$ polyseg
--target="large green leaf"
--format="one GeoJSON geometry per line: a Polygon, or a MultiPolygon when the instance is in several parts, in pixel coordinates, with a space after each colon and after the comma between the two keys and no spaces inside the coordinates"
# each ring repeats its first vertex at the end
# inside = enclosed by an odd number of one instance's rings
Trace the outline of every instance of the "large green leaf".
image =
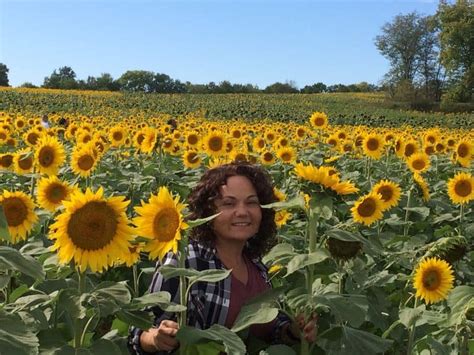
{"type": "Polygon", "coordinates": [[[287,201],[281,201],[269,204],[263,205],[260,206],[263,208],[271,208],[276,210],[280,210],[297,208],[304,209],[305,207],[305,201],[303,197],[301,196],[297,196],[287,201]]]}
{"type": "Polygon", "coordinates": [[[311,213],[315,214],[316,216],[320,216],[324,219],[328,220],[332,217],[333,211],[333,199],[329,196],[323,193],[321,194],[317,194],[311,198],[310,203],[311,213]]]}
{"type": "Polygon", "coordinates": [[[169,292],[161,291],[147,294],[137,298],[134,298],[131,303],[128,307],[131,309],[135,309],[137,310],[152,306],[158,306],[162,309],[166,311],[173,312],[178,312],[186,310],[186,306],[181,305],[177,304],[171,302],[171,296],[169,292]]]}
{"type": "Polygon", "coordinates": [[[296,355],[296,352],[290,347],[286,345],[280,344],[276,345],[272,345],[264,350],[260,351],[259,355],[296,355]]]}
{"type": "Polygon", "coordinates": [[[149,329],[153,324],[153,316],[147,312],[143,311],[131,311],[123,309],[116,313],[117,317],[118,318],[128,324],[143,329],[149,329]]]}
{"type": "Polygon", "coordinates": [[[308,254],[300,254],[293,257],[289,262],[287,266],[287,272],[285,276],[286,277],[294,272],[303,268],[307,266],[319,263],[329,258],[329,253],[324,249],[319,249],[312,253],[308,254]]]}
{"type": "Polygon", "coordinates": [[[18,251],[10,247],[0,246],[0,270],[14,270],[18,271],[35,279],[44,280],[45,276],[45,273],[41,264],[32,257],[27,255],[23,255],[18,251]]]}
{"type": "Polygon", "coordinates": [[[399,311],[399,318],[401,323],[408,329],[416,322],[420,319],[422,315],[425,310],[425,305],[421,305],[416,308],[411,308],[407,307],[403,308],[399,311]]]}
{"type": "Polygon", "coordinates": [[[253,324],[258,324],[267,323],[271,321],[277,317],[279,309],[266,303],[251,303],[242,307],[235,322],[231,330],[235,332],[238,332],[248,327],[253,324]]]}
{"type": "Polygon", "coordinates": [[[327,306],[331,309],[331,313],[335,315],[336,319],[341,323],[346,321],[353,326],[359,327],[365,320],[368,309],[368,302],[366,296],[362,295],[350,295],[328,294],[313,296],[314,302],[327,306]]]}
{"type": "Polygon", "coordinates": [[[88,350],[93,354],[99,355],[110,354],[120,354],[121,350],[118,345],[116,345],[113,341],[106,339],[100,339],[97,341],[93,342],[92,346],[88,350]]]}
{"type": "Polygon", "coordinates": [[[271,263],[271,264],[275,264],[279,263],[283,260],[289,259],[296,255],[295,251],[294,253],[294,248],[291,244],[287,243],[278,243],[272,248],[268,254],[263,257],[262,261],[266,264],[271,263]]]}
{"type": "Polygon", "coordinates": [[[199,274],[189,277],[189,281],[191,285],[192,284],[199,281],[200,282],[217,282],[222,280],[226,278],[230,275],[231,271],[232,270],[221,269],[219,270],[207,270],[199,271],[199,274]]]}
{"type": "Polygon", "coordinates": [[[453,289],[449,295],[447,301],[451,311],[448,316],[448,325],[453,326],[462,324],[466,320],[466,315],[470,310],[474,310],[474,287],[463,285],[464,286],[459,286],[453,289]]]}
{"type": "Polygon", "coordinates": [[[327,331],[319,335],[316,341],[319,346],[326,350],[327,355],[363,355],[384,353],[385,351],[389,350],[393,341],[384,339],[370,333],[342,325],[334,327],[327,331]]]}
{"type": "Polygon", "coordinates": [[[193,228],[199,226],[208,222],[212,220],[218,216],[221,212],[217,213],[208,217],[199,219],[186,221],[190,228],[193,228]]]}
{"type": "Polygon", "coordinates": [[[14,314],[9,314],[1,310],[0,311],[0,353],[4,354],[29,355],[38,354],[39,342],[37,336],[24,324],[19,316],[14,314]]]}
{"type": "Polygon", "coordinates": [[[217,324],[212,325],[209,329],[203,330],[187,326],[180,329],[177,334],[177,338],[181,343],[190,344],[204,343],[210,340],[215,341],[224,345],[224,351],[228,354],[245,354],[246,350],[245,345],[241,339],[233,332],[227,328],[217,324]]]}

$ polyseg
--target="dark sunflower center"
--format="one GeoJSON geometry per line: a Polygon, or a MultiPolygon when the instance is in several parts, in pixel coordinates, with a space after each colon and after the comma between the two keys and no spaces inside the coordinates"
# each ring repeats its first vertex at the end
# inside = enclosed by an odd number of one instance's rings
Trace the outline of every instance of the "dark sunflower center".
{"type": "Polygon", "coordinates": [[[429,155],[433,154],[435,151],[433,147],[434,146],[426,146],[425,149],[425,153],[429,155]]]}
{"type": "Polygon", "coordinates": [[[241,132],[237,130],[232,132],[234,133],[232,134],[234,138],[240,138],[241,136],[241,132]]]}
{"type": "Polygon", "coordinates": [[[407,157],[411,156],[415,152],[415,148],[413,144],[407,144],[405,147],[404,155],[407,157]]]}
{"type": "Polygon", "coordinates": [[[444,149],[445,148],[443,144],[441,143],[437,143],[439,144],[436,144],[435,148],[437,152],[442,152],[444,149]]]}
{"type": "Polygon", "coordinates": [[[368,150],[373,151],[377,150],[379,147],[379,143],[377,139],[372,138],[367,141],[367,146],[368,150]]]}
{"type": "Polygon", "coordinates": [[[30,144],[35,145],[39,138],[39,135],[35,133],[30,133],[29,135],[28,133],[27,140],[30,144]]]}
{"type": "Polygon", "coordinates": [[[234,158],[234,160],[239,161],[246,161],[246,155],[242,153],[238,153],[234,158]]]}
{"type": "Polygon", "coordinates": [[[168,138],[169,139],[165,139],[163,143],[163,147],[168,148],[170,148],[171,147],[173,142],[172,140],[168,138]]]}
{"type": "Polygon", "coordinates": [[[197,162],[198,161],[198,157],[197,153],[193,152],[192,152],[188,154],[187,157],[188,162],[193,163],[197,162]]]}
{"type": "Polygon", "coordinates": [[[143,134],[139,134],[137,138],[137,143],[140,144],[142,143],[145,137],[145,135],[143,134]]]}
{"type": "Polygon", "coordinates": [[[351,152],[352,150],[352,145],[350,144],[344,144],[343,148],[344,152],[351,152]]]}
{"type": "Polygon", "coordinates": [[[72,214],[67,227],[67,233],[75,246],[85,250],[98,250],[104,247],[112,241],[116,233],[118,223],[115,211],[103,201],[92,201],[77,210],[72,214]]]}
{"type": "Polygon", "coordinates": [[[315,126],[323,126],[325,123],[325,119],[322,117],[317,117],[314,121],[315,126]]]}
{"type": "Polygon", "coordinates": [[[19,128],[23,128],[25,124],[23,121],[17,121],[17,127],[19,128]]]}
{"type": "Polygon", "coordinates": [[[81,170],[86,171],[90,170],[92,167],[94,163],[94,159],[91,155],[87,154],[79,157],[78,161],[78,165],[81,170]]]}
{"type": "Polygon", "coordinates": [[[306,132],[302,129],[298,129],[297,132],[298,137],[300,137],[300,138],[304,137],[305,133],[306,132]]]}
{"type": "Polygon", "coordinates": [[[435,290],[439,287],[441,279],[440,274],[435,270],[429,270],[423,274],[423,286],[427,289],[431,291],[435,290]]]}
{"type": "Polygon", "coordinates": [[[392,198],[393,194],[393,191],[391,187],[389,186],[383,186],[378,189],[377,193],[381,194],[382,196],[383,201],[387,202],[388,201],[392,198]]]}
{"type": "Polygon", "coordinates": [[[21,156],[18,162],[19,167],[23,170],[27,170],[31,169],[32,165],[33,165],[33,161],[32,157],[23,158],[22,160],[21,156]]]}
{"type": "Polygon", "coordinates": [[[84,137],[83,135],[82,141],[83,143],[87,143],[88,142],[92,139],[90,135],[85,135],[84,137]]]}
{"type": "Polygon", "coordinates": [[[123,136],[122,132],[114,132],[113,135],[113,139],[116,141],[121,141],[123,137],[123,136]]]}
{"type": "Polygon", "coordinates": [[[8,137],[7,136],[4,132],[0,132],[0,140],[4,140],[8,137]]]}
{"type": "Polygon", "coordinates": [[[273,160],[273,156],[272,153],[268,152],[265,152],[263,156],[264,161],[265,161],[269,162],[273,160]]]}
{"type": "Polygon", "coordinates": [[[333,139],[330,139],[328,142],[329,145],[336,146],[337,144],[337,140],[333,139]]]}
{"type": "Polygon", "coordinates": [[[375,213],[376,209],[376,205],[375,201],[371,198],[367,198],[358,206],[357,210],[360,216],[365,217],[369,217],[373,215],[375,213]]]}
{"type": "Polygon", "coordinates": [[[16,227],[22,224],[26,220],[28,213],[28,209],[24,202],[19,198],[15,197],[11,197],[5,199],[2,203],[7,222],[10,227],[16,227]]]}
{"type": "Polygon", "coordinates": [[[49,201],[55,204],[58,204],[67,197],[67,190],[63,185],[56,183],[52,183],[48,188],[46,192],[46,196],[48,200],[49,201]]]}
{"type": "Polygon", "coordinates": [[[281,156],[281,159],[286,162],[291,161],[292,157],[293,156],[289,153],[288,152],[284,152],[281,156]]]}
{"type": "Polygon", "coordinates": [[[454,189],[457,195],[463,197],[469,196],[470,195],[472,191],[472,187],[469,181],[463,180],[459,180],[455,185],[454,189]]]}
{"type": "Polygon", "coordinates": [[[435,137],[431,136],[428,136],[427,141],[432,144],[434,144],[435,140],[435,137]]]}
{"type": "Polygon", "coordinates": [[[209,141],[209,146],[210,150],[215,151],[221,151],[223,147],[223,142],[221,138],[219,137],[211,137],[209,141]]]}
{"type": "Polygon", "coordinates": [[[40,165],[44,167],[48,167],[53,164],[55,156],[55,151],[52,147],[46,146],[40,150],[39,155],[39,161],[40,165]]]}
{"type": "Polygon", "coordinates": [[[275,138],[274,134],[270,133],[268,135],[267,133],[267,138],[269,141],[273,141],[275,138]]]}
{"type": "Polygon", "coordinates": [[[460,144],[457,150],[457,151],[459,157],[464,158],[467,156],[468,156],[469,150],[466,144],[460,144]]]}
{"type": "Polygon", "coordinates": [[[179,216],[176,210],[172,208],[165,208],[157,213],[153,221],[153,230],[155,238],[161,241],[167,242],[173,240],[176,234],[177,230],[179,226],[179,216]]]}
{"type": "Polygon", "coordinates": [[[424,169],[426,166],[426,162],[424,160],[420,159],[417,159],[413,161],[412,166],[414,169],[419,171],[424,169]]]}
{"type": "Polygon", "coordinates": [[[198,137],[195,135],[191,135],[189,136],[188,137],[188,143],[192,145],[198,144],[197,143],[198,141],[198,137]]]}
{"type": "Polygon", "coordinates": [[[10,154],[6,154],[0,158],[0,165],[6,168],[10,167],[13,161],[13,156],[10,154]]]}
{"type": "Polygon", "coordinates": [[[259,148],[263,148],[265,146],[265,142],[263,140],[259,140],[258,142],[258,146],[259,148]]]}

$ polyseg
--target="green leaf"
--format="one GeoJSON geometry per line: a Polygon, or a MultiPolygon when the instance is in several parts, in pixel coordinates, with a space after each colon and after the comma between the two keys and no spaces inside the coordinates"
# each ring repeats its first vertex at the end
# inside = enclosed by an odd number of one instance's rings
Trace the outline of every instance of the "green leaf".
{"type": "Polygon", "coordinates": [[[368,309],[368,302],[366,296],[362,295],[352,295],[326,294],[324,295],[320,295],[313,297],[314,302],[327,306],[331,309],[331,313],[337,318],[340,323],[346,321],[353,326],[359,327],[365,320],[368,309]]]}
{"type": "Polygon", "coordinates": [[[103,298],[108,299],[112,298],[114,300],[119,304],[128,304],[131,300],[131,296],[129,290],[124,282],[119,282],[105,281],[96,286],[96,288],[90,294],[95,298],[103,298]]]}
{"type": "Polygon", "coordinates": [[[7,275],[0,275],[0,290],[5,288],[7,287],[9,282],[11,278],[11,276],[7,275]]]}
{"type": "Polygon", "coordinates": [[[153,324],[153,316],[147,312],[141,311],[131,311],[123,309],[116,313],[117,318],[130,325],[143,329],[149,329],[153,324]]]}
{"type": "Polygon", "coordinates": [[[399,318],[401,323],[408,329],[413,325],[413,323],[418,321],[421,317],[426,308],[424,304],[414,309],[407,307],[404,308],[399,311],[399,318]]]}
{"type": "Polygon", "coordinates": [[[4,215],[4,210],[2,205],[0,205],[0,239],[2,239],[8,242],[12,242],[12,240],[8,229],[8,225],[5,214],[4,215]]]}
{"type": "Polygon", "coordinates": [[[223,344],[225,353],[230,354],[245,354],[246,350],[245,344],[243,342],[236,334],[227,328],[217,324],[213,324],[210,328],[203,330],[187,326],[180,329],[177,334],[177,339],[184,344],[194,344],[206,342],[208,339],[223,344]]]}
{"type": "Polygon", "coordinates": [[[430,209],[427,207],[404,207],[404,210],[411,211],[409,212],[414,212],[419,215],[424,219],[428,217],[430,214],[430,209]]]}
{"type": "Polygon", "coordinates": [[[447,303],[451,310],[448,316],[448,325],[453,326],[462,324],[465,320],[467,312],[474,309],[474,287],[463,285],[454,288],[448,296],[447,303]]]}
{"type": "Polygon", "coordinates": [[[329,196],[325,194],[316,194],[316,196],[312,196],[310,202],[311,212],[317,216],[321,216],[322,218],[327,220],[331,218],[333,213],[333,199],[329,196]]]}
{"type": "Polygon", "coordinates": [[[208,222],[212,220],[218,216],[221,212],[217,213],[208,217],[194,220],[186,221],[190,228],[193,228],[199,226],[208,222]]]}
{"type": "Polygon", "coordinates": [[[278,308],[272,307],[268,304],[264,303],[251,303],[242,307],[235,322],[231,330],[235,332],[238,332],[248,327],[253,324],[259,324],[266,323],[270,322],[277,317],[278,313],[278,308]]]}
{"type": "Polygon", "coordinates": [[[197,275],[189,277],[189,280],[190,284],[194,284],[194,283],[199,281],[202,282],[217,282],[222,280],[228,277],[230,274],[232,270],[221,269],[219,270],[207,270],[199,271],[197,275]]]}
{"type": "Polygon", "coordinates": [[[267,255],[263,257],[262,262],[265,264],[271,263],[274,264],[279,262],[277,261],[286,258],[290,258],[294,256],[295,255],[294,248],[291,244],[287,243],[278,243],[273,247],[267,255]]]}
{"type": "Polygon", "coordinates": [[[175,266],[171,265],[162,265],[158,270],[163,276],[166,279],[182,276],[190,277],[198,275],[199,271],[195,270],[196,269],[183,268],[179,268],[175,266]]]}
{"type": "Polygon", "coordinates": [[[298,196],[286,201],[281,201],[269,204],[263,205],[261,205],[261,208],[265,208],[279,210],[291,209],[296,208],[305,209],[305,201],[303,197],[304,196],[298,196]]]}
{"type": "Polygon", "coordinates": [[[37,336],[24,324],[19,316],[14,314],[9,314],[0,309],[0,348],[2,354],[8,354],[25,355],[38,354],[39,342],[37,336]]]}
{"type": "Polygon", "coordinates": [[[18,251],[10,247],[2,246],[0,248],[0,270],[14,270],[18,271],[35,279],[41,280],[45,280],[45,273],[41,264],[32,257],[27,255],[23,255],[18,251]]]}
{"type": "Polygon", "coordinates": [[[287,272],[285,276],[286,277],[291,274],[298,270],[307,266],[319,263],[329,258],[329,253],[324,249],[319,249],[314,252],[310,254],[302,254],[294,256],[289,262],[287,266],[287,272]]]}
{"type": "Polygon", "coordinates": [[[92,346],[88,350],[93,354],[101,355],[106,354],[120,354],[121,350],[115,343],[110,340],[104,339],[100,339],[97,341],[93,342],[92,346]]]}
{"type": "Polygon", "coordinates": [[[158,306],[162,309],[169,312],[180,312],[186,310],[186,306],[181,305],[177,304],[171,302],[171,296],[169,292],[161,291],[147,294],[137,298],[134,298],[131,303],[128,307],[131,309],[135,309],[137,310],[152,306],[158,306]]]}

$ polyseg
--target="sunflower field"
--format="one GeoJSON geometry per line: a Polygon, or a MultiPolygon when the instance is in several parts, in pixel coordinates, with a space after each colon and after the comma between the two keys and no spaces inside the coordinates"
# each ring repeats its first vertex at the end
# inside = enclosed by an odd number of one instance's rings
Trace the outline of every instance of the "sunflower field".
{"type": "MultiPolygon", "coordinates": [[[[207,220],[189,221],[186,198],[206,169],[239,159],[262,165],[274,179],[276,203],[261,208],[275,208],[278,242],[263,259],[269,270],[274,288],[243,308],[232,329],[216,326],[204,331],[182,326],[178,333],[181,354],[435,354],[474,354],[474,254],[473,250],[474,224],[474,127],[472,114],[454,115],[378,111],[379,98],[373,95],[350,97],[345,106],[340,95],[318,98],[299,94],[296,105],[290,95],[251,96],[235,95],[195,97],[184,95],[132,95],[113,93],[5,89],[0,92],[0,354],[127,354],[127,337],[130,326],[149,329],[153,318],[147,307],[158,305],[184,319],[186,294],[182,288],[180,303],[172,303],[167,292],[149,294],[147,290],[158,258],[168,251],[185,251],[189,229],[207,220]],[[283,345],[270,344],[246,338],[250,324],[270,322],[280,310],[294,320],[300,313],[309,318],[318,313],[318,334],[314,344],[303,340],[283,345]],[[41,124],[45,113],[50,122],[41,124]]],[[[169,276],[179,276],[185,286],[201,280],[217,281],[229,275],[229,270],[211,274],[180,267],[161,270],[169,276]]]]}

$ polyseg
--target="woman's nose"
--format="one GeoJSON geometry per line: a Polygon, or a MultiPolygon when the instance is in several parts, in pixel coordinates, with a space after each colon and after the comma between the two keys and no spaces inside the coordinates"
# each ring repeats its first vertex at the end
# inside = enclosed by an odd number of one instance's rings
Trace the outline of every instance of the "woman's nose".
{"type": "Polygon", "coordinates": [[[235,214],[238,216],[246,215],[248,214],[248,210],[245,204],[237,204],[235,211],[235,214]]]}

